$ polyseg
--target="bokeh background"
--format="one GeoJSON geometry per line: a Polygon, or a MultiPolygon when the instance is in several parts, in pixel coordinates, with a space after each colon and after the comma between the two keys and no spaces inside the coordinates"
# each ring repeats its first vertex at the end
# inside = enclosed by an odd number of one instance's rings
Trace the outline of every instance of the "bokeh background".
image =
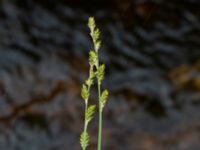
{"type": "MultiPolygon", "coordinates": [[[[88,51],[92,46],[87,25],[88,16],[94,16],[98,25],[102,32],[101,38],[103,42],[103,46],[100,52],[100,61],[106,64],[106,76],[103,84],[110,92],[110,97],[104,112],[103,150],[200,150],[200,144],[200,14],[200,0],[194,0],[78,0],[0,0],[0,150],[80,150],[79,137],[83,127],[84,102],[80,97],[80,91],[81,85],[88,75],[88,51]]],[[[96,150],[97,121],[96,115],[90,127],[91,141],[89,150],[96,150]]],[[[96,89],[92,90],[91,104],[96,102],[96,89]]]]}

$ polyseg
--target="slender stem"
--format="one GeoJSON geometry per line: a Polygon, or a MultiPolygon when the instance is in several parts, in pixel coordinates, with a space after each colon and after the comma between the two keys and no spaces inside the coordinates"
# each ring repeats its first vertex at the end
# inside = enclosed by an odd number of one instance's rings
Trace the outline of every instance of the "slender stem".
{"type": "MultiPolygon", "coordinates": [[[[99,117],[98,120],[99,118],[98,133],[98,150],[101,150],[102,140],[102,116],[101,105],[100,101],[101,91],[101,83],[97,77],[98,82],[97,80],[98,88],[98,99],[99,111],[99,115],[98,113],[99,117]]],[[[96,65],[98,71],[99,69],[99,63],[98,50],[96,50],[97,54],[97,59],[98,57],[97,62],[97,67],[96,65]]]]}
{"type": "Polygon", "coordinates": [[[102,113],[99,113],[99,129],[98,142],[98,150],[101,150],[102,138],[102,113]]]}
{"type": "MultiPolygon", "coordinates": [[[[85,115],[84,128],[84,139],[86,139],[87,126],[87,122],[86,117],[87,109],[88,105],[86,101],[85,106],[85,115]]],[[[86,150],[86,147],[84,147],[83,150],[86,150]]]]}
{"type": "Polygon", "coordinates": [[[102,140],[102,114],[100,100],[101,90],[100,83],[98,83],[98,90],[99,104],[99,120],[98,135],[98,150],[101,150],[102,140]]]}

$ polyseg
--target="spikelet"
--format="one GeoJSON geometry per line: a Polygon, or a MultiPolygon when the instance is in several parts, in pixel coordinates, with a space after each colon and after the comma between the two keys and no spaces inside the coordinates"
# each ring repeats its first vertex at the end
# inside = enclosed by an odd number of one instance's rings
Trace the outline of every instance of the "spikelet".
{"type": "Polygon", "coordinates": [[[83,150],[85,150],[89,144],[89,134],[86,132],[82,132],[82,133],[80,137],[80,143],[83,150]]]}
{"type": "Polygon", "coordinates": [[[100,110],[103,111],[103,109],[106,103],[108,96],[108,91],[106,90],[104,90],[101,95],[100,100],[100,110]]]}

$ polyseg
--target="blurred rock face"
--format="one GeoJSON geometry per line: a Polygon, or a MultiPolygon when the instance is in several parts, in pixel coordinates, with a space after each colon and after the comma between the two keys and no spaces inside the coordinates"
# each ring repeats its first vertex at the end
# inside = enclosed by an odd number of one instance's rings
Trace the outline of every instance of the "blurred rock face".
{"type": "MultiPolygon", "coordinates": [[[[38,0],[1,0],[0,5],[0,150],[62,150],[66,149],[79,150],[79,135],[82,129],[84,105],[79,95],[81,84],[87,76],[88,70],[87,55],[91,45],[86,24],[88,16],[93,15],[102,31],[103,46],[100,58],[107,66],[107,72],[104,84],[109,90],[111,95],[105,111],[104,126],[104,149],[131,150],[135,149],[148,150],[173,149],[200,149],[199,140],[199,127],[200,71],[199,63],[200,55],[199,45],[200,31],[199,1],[190,0],[176,1],[133,1],[129,0],[95,1],[84,1],[80,0],[74,1],[38,0]]],[[[91,127],[92,139],[90,149],[96,149],[97,123],[93,123],[91,127]]],[[[95,101],[95,89],[94,89],[91,101],[95,101]]]]}

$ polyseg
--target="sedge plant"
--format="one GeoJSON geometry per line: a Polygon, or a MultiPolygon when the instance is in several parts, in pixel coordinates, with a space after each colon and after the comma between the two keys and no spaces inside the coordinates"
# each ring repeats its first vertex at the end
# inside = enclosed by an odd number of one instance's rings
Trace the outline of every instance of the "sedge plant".
{"type": "Polygon", "coordinates": [[[96,106],[94,105],[90,105],[88,104],[90,95],[90,91],[93,84],[94,84],[94,80],[95,80],[97,84],[98,96],[98,145],[96,149],[101,150],[102,142],[102,126],[103,116],[102,118],[103,109],[106,103],[108,95],[108,91],[106,90],[102,90],[102,81],[104,78],[105,70],[105,66],[104,64],[100,64],[99,59],[99,50],[101,46],[101,42],[99,38],[100,36],[100,32],[99,28],[96,27],[96,25],[95,21],[93,17],[90,17],[88,21],[88,26],[90,30],[90,34],[93,44],[93,48],[89,53],[89,63],[90,67],[89,72],[89,76],[87,80],[83,83],[81,92],[81,96],[84,100],[85,104],[85,110],[84,129],[80,138],[80,142],[82,149],[82,150],[86,150],[86,149],[89,144],[88,124],[89,124],[93,117],[95,110],[96,106]]]}

